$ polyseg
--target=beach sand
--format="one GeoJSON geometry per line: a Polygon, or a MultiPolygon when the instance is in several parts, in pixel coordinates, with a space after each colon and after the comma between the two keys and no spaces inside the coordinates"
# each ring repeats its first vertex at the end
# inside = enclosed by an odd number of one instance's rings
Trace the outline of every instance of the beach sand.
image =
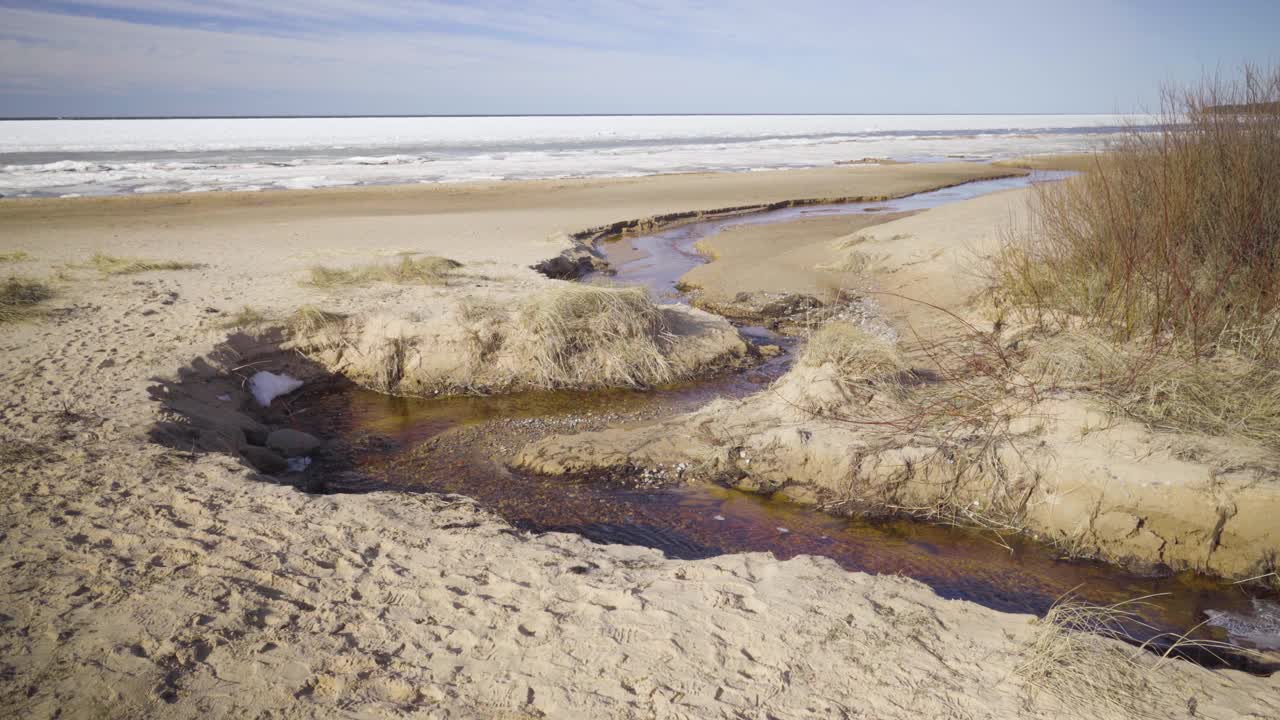
{"type": "Polygon", "coordinates": [[[807,219],[773,225],[734,227],[699,242],[698,250],[714,261],[694,268],[681,278],[682,285],[696,290],[696,302],[702,307],[731,309],[735,296],[744,289],[771,294],[803,294],[824,299],[851,285],[858,275],[826,268],[833,260],[832,241],[856,234],[864,228],[903,217],[902,213],[890,213],[807,219]]]}
{"type": "Polygon", "coordinates": [[[1215,718],[1280,716],[1280,680],[1157,660],[1099,638],[1048,681],[1026,668],[1040,631],[1031,619],[942,598],[914,580],[844,572],[826,559],[742,555],[680,562],[643,548],[595,545],[575,535],[520,533],[462,498],[399,494],[309,495],[260,475],[233,454],[157,444],[151,434],[160,422],[197,422],[177,405],[227,424],[249,402],[240,385],[252,370],[310,369],[309,382],[331,369],[287,350],[253,351],[271,342],[225,326],[243,305],[279,320],[305,304],[356,317],[391,314],[420,324],[463,296],[515,299],[556,285],[528,267],[573,248],[572,233],[615,221],[792,199],[896,195],[1004,172],[983,165],[849,166],[806,171],[264,193],[0,202],[0,253],[24,250],[32,259],[6,264],[0,272],[51,278],[57,293],[41,317],[0,327],[4,480],[0,556],[0,712],[11,717],[586,717],[737,718],[873,717],[1108,718],[1194,716],[1215,718]],[[402,252],[447,256],[466,264],[446,285],[321,289],[300,284],[311,264],[360,264],[402,252]],[[83,264],[96,253],[199,263],[199,268],[107,276],[83,264]],[[197,388],[229,387],[226,402],[197,388]]]}

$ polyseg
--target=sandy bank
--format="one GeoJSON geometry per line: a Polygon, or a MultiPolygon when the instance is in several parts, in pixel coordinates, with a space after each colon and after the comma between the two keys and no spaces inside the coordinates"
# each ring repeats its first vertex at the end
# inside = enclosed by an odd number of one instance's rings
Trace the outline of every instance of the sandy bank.
{"type": "Polygon", "coordinates": [[[870,214],[840,217],[817,218],[766,226],[737,226],[699,242],[697,249],[713,261],[693,268],[681,278],[681,286],[690,289],[695,305],[725,316],[766,323],[770,318],[761,316],[762,305],[791,296],[806,296],[822,302],[828,301],[844,289],[856,286],[858,274],[838,266],[831,252],[831,242],[877,224],[901,218],[902,214],[870,214]]]}
{"type": "Polygon", "coordinates": [[[1057,170],[1079,172],[1088,172],[1095,167],[1099,157],[1098,153],[1071,153],[1069,154],[1045,154],[1033,155],[993,162],[993,166],[999,167],[1032,170],[1057,170]]]}
{"type": "MultiPolygon", "coordinates": [[[[845,384],[830,366],[794,369],[769,391],[738,401],[716,403],[693,414],[653,426],[547,439],[525,448],[516,459],[522,466],[545,473],[586,473],[609,467],[684,464],[701,469],[703,476],[757,492],[775,492],[840,511],[879,514],[903,513],[989,526],[997,530],[1025,529],[1063,548],[1067,553],[1149,568],[1193,569],[1237,579],[1272,573],[1280,546],[1280,533],[1266,519],[1280,509],[1280,460],[1273,449],[1243,441],[1153,431],[1066,390],[1017,397],[1018,373],[971,376],[958,392],[1009,396],[994,422],[922,425],[890,391],[871,389],[869,395],[845,384]]],[[[873,297],[923,378],[943,376],[966,364],[997,362],[996,358],[956,341],[975,327],[991,328],[982,308],[967,304],[984,282],[975,272],[983,256],[997,248],[1002,227],[1025,213],[1028,191],[1014,191],[963,202],[861,230],[826,245],[827,263],[856,254],[858,272],[848,276],[850,294],[873,297]]],[[[748,290],[768,275],[754,270],[734,275],[734,263],[717,260],[723,285],[748,290]]],[[[750,242],[742,252],[768,268],[791,251],[790,246],[763,254],[750,242]]],[[[1012,348],[1035,340],[1007,334],[995,340],[1012,348]]],[[[780,231],[779,237],[813,231],[801,223],[780,231]]],[[[947,386],[942,377],[921,384],[947,386]]]]}

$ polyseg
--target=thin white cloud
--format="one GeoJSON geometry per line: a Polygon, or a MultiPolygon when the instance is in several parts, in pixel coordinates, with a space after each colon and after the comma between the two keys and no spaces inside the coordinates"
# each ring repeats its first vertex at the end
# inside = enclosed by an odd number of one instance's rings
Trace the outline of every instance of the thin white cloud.
{"type": "MultiPolygon", "coordinates": [[[[278,103],[305,102],[298,112],[502,112],[803,111],[1112,110],[1135,106],[1132,99],[1169,75],[1169,62],[1182,61],[1178,75],[1195,75],[1182,59],[1228,47],[1245,57],[1244,41],[1271,45],[1246,19],[1213,30],[1216,40],[1184,27],[1178,36],[1149,18],[1102,0],[1081,0],[1081,5],[1049,5],[1003,0],[981,0],[977,3],[858,3],[836,0],[586,0],[77,0],[78,12],[0,7],[0,115],[29,114],[54,105],[26,100],[35,95],[60,98],[58,108],[83,107],[76,98],[113,97],[142,112],[285,112],[278,103]],[[1046,27],[1073,39],[1065,48],[1045,48],[1046,27]]],[[[98,105],[120,113],[118,102],[98,105]]]]}
{"type": "Polygon", "coordinates": [[[566,77],[581,83],[584,96],[603,92],[656,93],[673,77],[710,82],[718,76],[738,74],[729,63],[712,62],[691,73],[675,58],[626,51],[540,46],[533,53],[527,44],[498,37],[426,31],[399,33],[389,31],[306,33],[285,37],[242,32],[150,25],[92,17],[0,8],[0,26],[22,30],[0,40],[0,64],[4,69],[0,85],[11,91],[32,92],[44,88],[75,92],[116,95],[226,91],[269,92],[273,89],[340,95],[355,90],[402,98],[407,106],[436,112],[449,111],[437,99],[500,103],[503,97],[530,97],[539,92],[563,91],[566,77]],[[624,80],[631,88],[615,87],[624,80]]]}

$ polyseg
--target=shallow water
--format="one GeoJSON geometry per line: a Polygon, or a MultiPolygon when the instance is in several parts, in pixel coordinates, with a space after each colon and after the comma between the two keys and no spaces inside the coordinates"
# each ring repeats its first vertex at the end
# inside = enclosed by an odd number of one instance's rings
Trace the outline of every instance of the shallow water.
{"type": "MultiPolygon", "coordinates": [[[[847,570],[905,575],[925,583],[943,597],[969,600],[1001,611],[1043,614],[1057,598],[1070,594],[1094,603],[1111,603],[1157,594],[1141,612],[1141,619],[1162,631],[1185,631],[1212,617],[1224,619],[1216,625],[1201,625],[1195,636],[1233,642],[1244,647],[1265,647],[1269,642],[1267,600],[1239,586],[1186,573],[1147,577],[1099,563],[1063,560],[1053,549],[1022,537],[904,520],[878,522],[836,516],[788,502],[703,483],[652,488],[621,480],[540,477],[513,471],[492,460],[489,448],[469,443],[441,443],[427,452],[418,451],[427,441],[466,426],[482,426],[485,437],[502,438],[510,424],[596,418],[647,412],[658,418],[705,403],[710,396],[746,394],[770,380],[763,373],[753,382],[739,376],[652,392],[534,393],[498,398],[461,398],[441,401],[395,398],[357,389],[318,400],[321,417],[341,419],[340,435],[355,438],[371,432],[393,440],[393,445],[356,454],[355,466],[377,483],[352,490],[382,489],[463,494],[524,530],[572,532],[602,543],[633,544],[657,548],[671,557],[694,559],[739,552],[771,552],[781,560],[807,553],[831,558],[847,570]]],[[[1135,637],[1149,638],[1155,631],[1133,627],[1135,637]]]]}
{"type": "MultiPolygon", "coordinates": [[[[1043,614],[1057,598],[1070,594],[1094,603],[1111,603],[1155,595],[1140,611],[1141,620],[1155,628],[1132,627],[1135,638],[1196,627],[1195,635],[1255,648],[1275,642],[1274,595],[1259,597],[1242,587],[1186,573],[1156,577],[1135,574],[1097,563],[1063,560],[1053,549],[1025,538],[904,520],[877,522],[834,516],[809,508],[703,483],[654,488],[629,478],[587,480],[538,477],[512,471],[491,458],[516,449],[528,436],[522,429],[533,425],[543,434],[667,417],[694,409],[718,397],[741,397],[763,389],[787,369],[789,353],[759,367],[709,380],[646,391],[530,393],[490,398],[406,399],[355,389],[314,397],[312,419],[323,419],[325,432],[359,442],[371,433],[392,442],[352,453],[353,464],[373,482],[334,490],[394,489],[403,491],[455,493],[469,496],[515,525],[529,530],[573,532],[600,543],[634,544],[657,548],[673,558],[701,558],[736,552],[770,552],[783,559],[807,553],[831,558],[847,570],[899,574],[925,582],[943,597],[969,600],[1002,611],[1043,614]],[[468,429],[479,430],[459,442],[430,442],[468,429]]],[[[1057,177],[1040,172],[1031,177],[979,182],[895,201],[802,208],[689,225],[625,241],[648,254],[621,264],[615,279],[648,285],[656,293],[671,294],[675,280],[704,259],[691,251],[692,243],[727,227],[826,215],[921,209],[1057,177]]],[[[761,341],[779,342],[778,336],[756,334],[761,341]]]]}
{"type": "Polygon", "coordinates": [[[615,272],[610,278],[616,283],[645,285],[657,297],[664,300],[684,302],[686,297],[675,288],[679,279],[691,269],[708,261],[694,247],[698,241],[733,227],[779,223],[812,218],[848,215],[916,212],[1001,191],[1028,187],[1032,184],[1062,180],[1077,173],[1062,171],[1034,171],[1029,175],[972,182],[892,200],[792,207],[771,211],[685,224],[641,236],[630,236],[603,243],[599,246],[615,272]]]}

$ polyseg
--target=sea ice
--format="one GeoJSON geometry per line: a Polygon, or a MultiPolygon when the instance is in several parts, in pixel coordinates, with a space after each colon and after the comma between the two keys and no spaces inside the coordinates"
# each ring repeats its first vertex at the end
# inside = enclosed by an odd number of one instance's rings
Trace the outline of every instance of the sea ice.
{"type": "Polygon", "coordinates": [[[1142,126],[1152,121],[1145,115],[882,115],[782,116],[745,116],[485,117],[103,120],[92,122],[46,120],[6,122],[0,137],[0,195],[120,194],[207,189],[242,191],[346,185],[599,176],[621,177],[678,171],[734,171],[826,166],[860,157],[937,160],[956,155],[989,158],[1086,150],[1132,124],[1142,126]]]}
{"type": "Polygon", "coordinates": [[[265,371],[260,371],[253,376],[248,383],[250,391],[261,406],[266,407],[277,397],[290,393],[302,386],[303,382],[285,374],[276,374],[265,371]]]}

